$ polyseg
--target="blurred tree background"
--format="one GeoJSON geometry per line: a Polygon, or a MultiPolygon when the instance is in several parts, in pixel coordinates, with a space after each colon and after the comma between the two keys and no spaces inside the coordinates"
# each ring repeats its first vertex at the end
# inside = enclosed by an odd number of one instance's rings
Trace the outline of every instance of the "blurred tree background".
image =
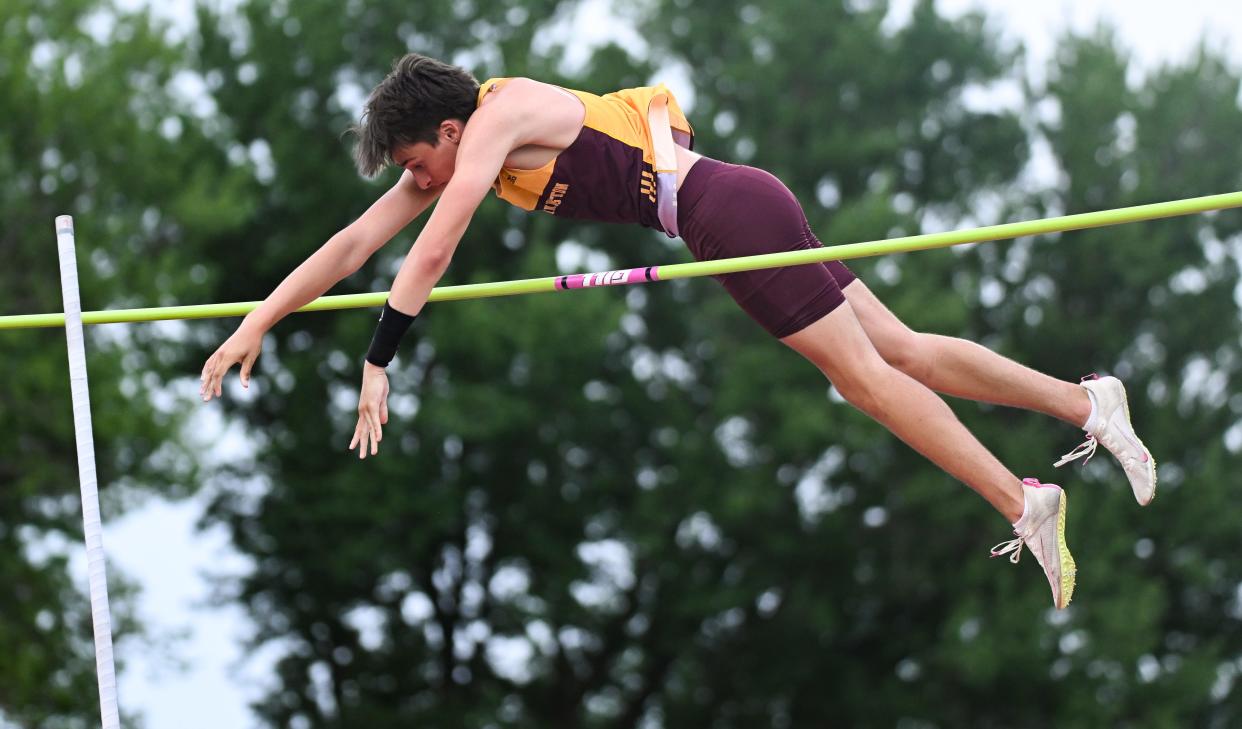
{"type": "MultiPolygon", "coordinates": [[[[381,457],[360,462],[346,453],[373,311],[293,316],[271,331],[248,398],[232,388],[219,407],[255,440],[254,453],[209,468],[186,428],[201,363],[237,321],[88,329],[101,481],[110,515],[150,492],[179,495],[213,484],[209,523],[224,525],[255,570],[221,585],[221,599],[243,605],[258,627],[255,642],[285,651],[256,714],[265,725],[302,727],[1235,726],[1242,718],[1235,678],[1242,667],[1242,512],[1231,497],[1242,448],[1238,299],[1241,214],[1230,212],[851,263],[896,313],[918,329],[968,337],[1061,378],[1108,371],[1127,379],[1136,424],[1160,460],[1161,498],[1139,511],[1120,470],[1105,457],[1063,474],[1049,465],[1081,435],[1042,416],[954,401],[957,413],[1016,472],[1066,484],[1080,581],[1070,610],[1054,613],[1038,569],[983,558],[1010,530],[986,505],[845,404],[813,367],[765,337],[711,280],[432,306],[392,369],[391,417],[381,457]]],[[[1043,79],[1027,79],[1022,50],[998,45],[999,29],[977,14],[949,20],[923,1],[904,24],[886,24],[887,3],[646,1],[618,10],[641,40],[595,48],[577,65],[570,21],[579,5],[551,0],[434,4],[254,0],[201,7],[187,35],[103,1],[8,2],[0,42],[0,184],[3,314],[59,310],[50,221],[64,210],[77,215],[86,308],[258,299],[396,179],[363,182],[353,173],[347,129],[370,87],[409,49],[457,62],[480,77],[521,74],[597,93],[668,77],[687,107],[702,153],[771,169],[798,194],[820,239],[833,244],[1238,190],[1239,71],[1210,50],[1139,79],[1111,33],[1064,37],[1043,79]]],[[[65,556],[80,530],[62,338],[50,331],[4,334],[0,467],[0,724],[92,726],[97,711],[85,600],[67,574],[65,556]]],[[[635,227],[572,224],[487,201],[476,216],[444,283],[467,283],[688,260],[681,243],[635,227]]],[[[418,221],[334,294],[387,289],[418,221]]],[[[120,640],[140,640],[141,625],[126,621],[120,640]]]]}

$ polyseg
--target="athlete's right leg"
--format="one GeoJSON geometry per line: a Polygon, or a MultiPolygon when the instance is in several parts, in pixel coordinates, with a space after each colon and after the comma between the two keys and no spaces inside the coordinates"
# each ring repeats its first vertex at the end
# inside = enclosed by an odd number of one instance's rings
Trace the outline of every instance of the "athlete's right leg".
{"type": "Polygon", "coordinates": [[[824,373],[847,401],[879,422],[914,449],[983,496],[1013,524],[1016,538],[993,548],[993,556],[1008,554],[1015,564],[1024,546],[1030,549],[1046,574],[1056,608],[1065,608],[1073,594],[1077,570],[1065,539],[1066,495],[1058,486],[1031,479],[1018,480],[965,428],[939,396],[909,376],[888,364],[875,350],[847,300],[838,306],[805,328],[780,340],[803,355],[824,373]]]}
{"type": "Polygon", "coordinates": [[[853,308],[866,333],[885,360],[936,392],[972,400],[1021,408],[1047,414],[1080,428],[1085,424],[1092,409],[1086,389],[1078,384],[1059,380],[1024,366],[969,340],[913,331],[892,313],[862,281],[855,280],[843,288],[843,292],[853,308]]]}
{"type": "Polygon", "coordinates": [[[807,358],[823,372],[847,401],[882,424],[898,437],[945,471],[976,491],[1012,523],[1022,515],[1023,499],[1020,479],[1003,466],[965,427],[942,400],[928,388],[884,361],[868,338],[849,304],[845,302],[802,330],[780,340],[807,358]]]}

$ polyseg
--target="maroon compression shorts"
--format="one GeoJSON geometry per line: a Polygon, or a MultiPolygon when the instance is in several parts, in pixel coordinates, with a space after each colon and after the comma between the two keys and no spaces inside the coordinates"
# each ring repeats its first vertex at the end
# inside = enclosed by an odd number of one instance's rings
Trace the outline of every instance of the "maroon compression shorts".
{"type": "MultiPolygon", "coordinates": [[[[681,236],[697,261],[823,247],[811,230],[798,200],[776,176],[756,168],[700,158],[688,172],[678,192],[678,223],[681,236]]],[[[714,276],[742,308],[774,337],[783,338],[795,333],[828,314],[844,301],[842,290],[857,277],[841,262],[834,261],[823,264],[809,264],[714,276]]]]}

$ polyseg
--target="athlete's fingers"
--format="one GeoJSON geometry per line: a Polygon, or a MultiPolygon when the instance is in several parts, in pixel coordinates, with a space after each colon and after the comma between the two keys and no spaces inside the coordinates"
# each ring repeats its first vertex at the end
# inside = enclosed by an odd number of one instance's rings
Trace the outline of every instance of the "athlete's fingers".
{"type": "Polygon", "coordinates": [[[360,437],[361,423],[356,426],[353,436],[347,449],[348,451],[352,451],[358,442],[360,437]]]}
{"type": "Polygon", "coordinates": [[[358,419],[358,425],[363,433],[363,438],[359,446],[359,458],[366,458],[366,451],[374,451],[376,438],[375,433],[375,405],[366,405],[360,408],[358,419]]]}
{"type": "Polygon", "coordinates": [[[371,429],[373,438],[377,441],[382,439],[382,430],[378,415],[376,413],[374,407],[373,407],[368,410],[367,416],[368,418],[368,423],[371,429]]]}
{"type": "Polygon", "coordinates": [[[373,419],[369,418],[368,419],[364,426],[365,434],[365,438],[364,442],[366,449],[370,450],[373,452],[377,445],[379,437],[376,431],[373,419]]]}
{"type": "Polygon", "coordinates": [[[202,370],[200,377],[200,396],[205,402],[208,398],[208,384],[213,375],[218,357],[218,352],[207,359],[202,370]]]}
{"type": "Polygon", "coordinates": [[[359,448],[359,458],[362,458],[362,452],[365,447],[367,436],[367,428],[365,419],[360,412],[355,429],[355,433],[350,445],[351,452],[355,448],[359,448]]]}
{"type": "Polygon", "coordinates": [[[205,401],[209,401],[213,397],[217,395],[215,382],[217,377],[218,366],[213,366],[212,370],[208,373],[206,380],[202,383],[202,389],[205,401]]]}
{"type": "Polygon", "coordinates": [[[381,424],[386,424],[389,418],[388,409],[385,397],[385,401],[381,403],[380,420],[381,424]]]}
{"type": "Polygon", "coordinates": [[[253,352],[247,354],[242,361],[240,377],[243,387],[248,388],[249,381],[252,368],[258,356],[258,352],[253,352]]]}
{"type": "Polygon", "coordinates": [[[374,411],[374,406],[367,402],[360,402],[358,409],[360,425],[369,435],[373,431],[375,422],[374,411]]]}
{"type": "Polygon", "coordinates": [[[208,385],[208,392],[216,397],[220,397],[222,393],[222,381],[224,377],[231,368],[233,363],[222,356],[213,369],[208,385]]]}

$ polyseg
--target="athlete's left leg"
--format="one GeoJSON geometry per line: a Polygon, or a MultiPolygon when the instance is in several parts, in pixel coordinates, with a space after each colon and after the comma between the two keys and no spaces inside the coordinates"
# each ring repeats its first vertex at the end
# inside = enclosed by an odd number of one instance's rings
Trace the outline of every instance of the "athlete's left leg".
{"type": "Polygon", "coordinates": [[[1150,504],[1156,492],[1157,474],[1154,458],[1132,429],[1124,385],[1114,377],[1087,380],[1080,384],[1059,380],[1019,364],[969,340],[912,331],[891,312],[860,280],[850,281],[842,291],[878,352],[887,362],[937,392],[978,401],[1023,408],[1051,415],[1086,431],[1088,440],[1055,463],[1056,467],[1094,453],[1096,443],[1102,443],[1123,468],[1139,505],[1150,504]]]}
{"type": "Polygon", "coordinates": [[[1087,390],[1076,383],[1059,380],[1024,366],[969,340],[913,331],[892,313],[861,280],[855,280],[843,288],[844,295],[854,309],[866,333],[885,360],[936,392],[972,400],[1021,408],[1047,414],[1081,428],[1090,416],[1091,407],[1087,390]]]}

